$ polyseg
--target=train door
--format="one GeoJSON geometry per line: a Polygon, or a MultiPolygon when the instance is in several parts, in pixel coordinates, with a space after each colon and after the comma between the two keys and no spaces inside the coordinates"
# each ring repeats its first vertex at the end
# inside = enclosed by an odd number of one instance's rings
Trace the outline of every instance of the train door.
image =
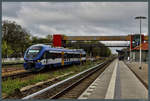
{"type": "Polygon", "coordinates": [[[80,52],[80,63],[82,63],[82,54],[80,52]]]}
{"type": "Polygon", "coordinates": [[[48,55],[48,51],[46,51],[43,55],[43,60],[44,64],[48,64],[48,58],[49,60],[48,55]]]}
{"type": "Polygon", "coordinates": [[[61,54],[62,58],[61,56],[62,60],[61,65],[64,66],[64,52],[62,52],[61,54]]]}
{"type": "Polygon", "coordinates": [[[46,63],[46,56],[45,52],[44,52],[41,59],[41,62],[44,66],[46,63]]]}

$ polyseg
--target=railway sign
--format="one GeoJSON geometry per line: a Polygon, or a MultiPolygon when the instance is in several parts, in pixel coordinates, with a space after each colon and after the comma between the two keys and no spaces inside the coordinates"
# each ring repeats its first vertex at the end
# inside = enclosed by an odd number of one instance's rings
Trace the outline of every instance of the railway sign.
{"type": "MultiPolygon", "coordinates": [[[[140,34],[134,34],[136,35],[131,35],[131,40],[130,45],[131,43],[131,49],[135,48],[135,47],[140,45],[140,34]]],[[[144,41],[144,35],[141,35],[141,43],[145,42],[144,41]]]]}

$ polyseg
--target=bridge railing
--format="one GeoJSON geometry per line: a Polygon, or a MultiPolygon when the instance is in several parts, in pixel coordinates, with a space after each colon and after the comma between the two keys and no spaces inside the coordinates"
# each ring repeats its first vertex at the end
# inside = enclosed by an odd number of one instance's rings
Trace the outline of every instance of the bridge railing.
{"type": "Polygon", "coordinates": [[[113,43],[105,43],[105,46],[130,46],[130,44],[126,43],[118,43],[120,44],[116,43],[115,44],[113,43]]]}

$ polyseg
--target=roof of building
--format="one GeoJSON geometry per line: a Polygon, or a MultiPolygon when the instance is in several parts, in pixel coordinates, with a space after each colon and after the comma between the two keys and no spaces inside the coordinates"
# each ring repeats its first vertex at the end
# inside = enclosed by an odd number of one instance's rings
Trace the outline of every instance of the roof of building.
{"type": "Polygon", "coordinates": [[[144,50],[148,50],[148,42],[146,42],[132,49],[133,50],[140,50],[140,47],[141,45],[141,49],[144,50]]]}

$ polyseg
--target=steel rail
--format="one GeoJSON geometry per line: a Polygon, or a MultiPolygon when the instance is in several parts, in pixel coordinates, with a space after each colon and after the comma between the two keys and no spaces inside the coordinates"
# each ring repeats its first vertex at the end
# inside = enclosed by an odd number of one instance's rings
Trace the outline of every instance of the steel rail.
{"type": "Polygon", "coordinates": [[[18,77],[24,77],[30,75],[28,74],[32,74],[32,72],[28,72],[26,71],[24,72],[18,73],[10,75],[2,76],[2,80],[4,81],[8,79],[8,78],[13,79],[17,78],[18,77]]]}
{"type": "Polygon", "coordinates": [[[23,100],[26,99],[30,99],[43,93],[49,90],[62,84],[77,77],[82,75],[83,74],[95,69],[100,66],[102,66],[106,63],[110,61],[109,59],[108,61],[106,61],[95,66],[86,70],[75,75],[66,79],[59,82],[50,86],[39,91],[27,96],[22,98],[23,100]]]}
{"type": "Polygon", "coordinates": [[[2,63],[2,66],[8,66],[17,65],[21,65],[22,64],[23,66],[23,62],[21,63],[7,63],[9,64],[2,63]]]}
{"type": "MultiPolygon", "coordinates": [[[[50,99],[56,99],[63,95],[63,94],[77,85],[85,79],[94,73],[98,70],[102,68],[102,67],[97,66],[100,68],[97,68],[94,70],[90,72],[86,75],[81,78],[72,84],[65,88],[61,91],[54,95],[55,96],[50,97],[50,99]]],[[[101,65],[106,65],[106,63],[104,63],[101,65]]]]}

